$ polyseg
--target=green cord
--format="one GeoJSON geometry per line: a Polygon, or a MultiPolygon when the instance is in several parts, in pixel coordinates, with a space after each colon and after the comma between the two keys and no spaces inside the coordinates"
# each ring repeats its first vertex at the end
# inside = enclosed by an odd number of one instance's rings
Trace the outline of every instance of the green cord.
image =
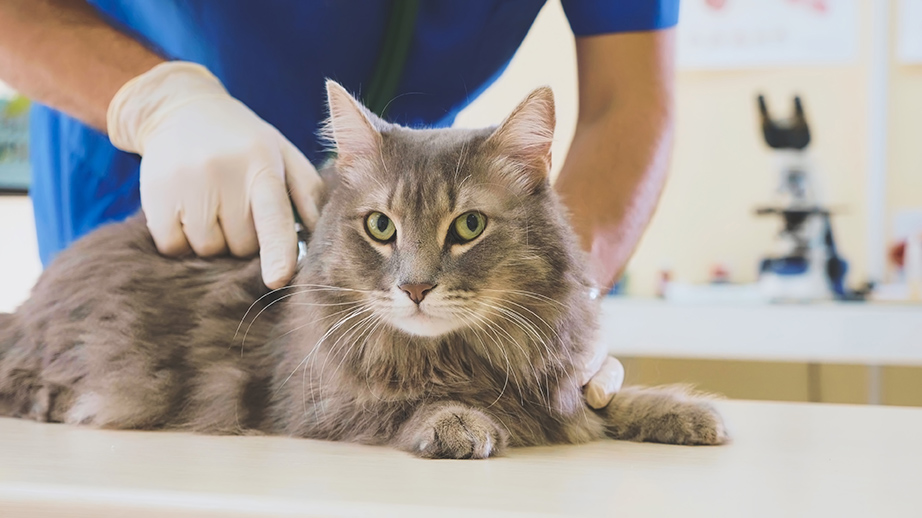
{"type": "Polygon", "coordinates": [[[388,106],[395,94],[404,70],[413,36],[420,2],[416,0],[393,0],[378,61],[364,100],[366,106],[374,113],[380,117],[384,117],[388,106]]]}
{"type": "MultiPolygon", "coordinates": [[[[403,74],[414,32],[420,0],[393,0],[386,26],[380,54],[364,99],[365,106],[378,116],[383,118],[390,102],[394,97],[403,74]]],[[[296,223],[303,223],[292,201],[292,208],[296,223]]]]}

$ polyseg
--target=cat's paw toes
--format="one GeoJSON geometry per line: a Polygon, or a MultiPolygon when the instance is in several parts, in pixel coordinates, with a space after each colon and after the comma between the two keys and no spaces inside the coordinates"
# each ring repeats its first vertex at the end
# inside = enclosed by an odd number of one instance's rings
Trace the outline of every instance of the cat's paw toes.
{"type": "Polygon", "coordinates": [[[417,437],[415,453],[423,458],[457,459],[483,459],[494,455],[505,446],[505,439],[494,422],[484,414],[473,409],[457,408],[444,408],[429,419],[424,430],[417,437]]]}
{"type": "Polygon", "coordinates": [[[670,410],[657,417],[650,423],[656,442],[684,445],[718,445],[728,442],[729,436],[720,414],[707,401],[692,401],[670,410]]]}

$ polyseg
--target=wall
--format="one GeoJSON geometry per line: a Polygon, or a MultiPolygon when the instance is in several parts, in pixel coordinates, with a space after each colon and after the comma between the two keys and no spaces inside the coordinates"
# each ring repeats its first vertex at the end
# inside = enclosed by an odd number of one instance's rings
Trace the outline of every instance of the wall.
{"type": "Polygon", "coordinates": [[[887,189],[888,211],[888,221],[895,217],[899,211],[910,210],[922,210],[922,64],[908,65],[896,63],[892,68],[890,94],[890,103],[888,115],[891,122],[888,148],[889,170],[887,189]]]}
{"type": "Polygon", "coordinates": [[[891,121],[889,150],[890,166],[890,174],[888,178],[888,201],[890,210],[919,208],[922,200],[922,65],[903,65],[899,64],[893,67],[889,116],[891,121]]]}
{"type": "MultiPolygon", "coordinates": [[[[766,93],[770,107],[783,114],[790,106],[790,95],[801,94],[814,132],[813,156],[830,206],[840,211],[834,222],[841,250],[852,265],[849,280],[855,286],[867,278],[868,239],[866,190],[869,153],[867,141],[868,107],[868,75],[871,64],[871,36],[872,0],[861,1],[859,57],[849,66],[778,68],[724,71],[679,71],[677,82],[677,116],[676,143],[669,181],[659,209],[629,267],[631,294],[653,295],[658,271],[668,264],[679,280],[698,282],[706,280],[711,265],[717,260],[729,264],[737,281],[754,281],[759,258],[770,248],[778,223],[753,216],[753,208],[770,200],[776,179],[770,154],[761,141],[754,99],[758,92],[766,93]]],[[[495,124],[533,87],[544,83],[554,87],[559,105],[559,120],[554,152],[559,167],[574,129],[576,109],[576,72],[572,36],[558,1],[550,0],[504,76],[458,118],[458,124],[468,126],[495,124]]],[[[908,66],[891,63],[887,191],[887,229],[894,210],[922,206],[922,153],[918,142],[922,131],[922,66],[908,66]]],[[[891,16],[897,16],[896,2],[892,1],[891,16]]]]}

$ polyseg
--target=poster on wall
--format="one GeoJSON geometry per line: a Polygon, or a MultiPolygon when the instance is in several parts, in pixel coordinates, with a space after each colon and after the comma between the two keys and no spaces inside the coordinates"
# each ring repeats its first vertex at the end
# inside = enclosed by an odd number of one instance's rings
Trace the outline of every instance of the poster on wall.
{"type": "Polygon", "coordinates": [[[773,66],[837,65],[852,63],[857,57],[859,30],[859,6],[857,0],[683,0],[680,5],[680,22],[678,28],[678,65],[686,69],[725,69],[773,66]]]}
{"type": "Polygon", "coordinates": [[[922,0],[900,0],[898,15],[899,24],[898,33],[897,56],[900,62],[911,64],[922,64],[922,0]]]}

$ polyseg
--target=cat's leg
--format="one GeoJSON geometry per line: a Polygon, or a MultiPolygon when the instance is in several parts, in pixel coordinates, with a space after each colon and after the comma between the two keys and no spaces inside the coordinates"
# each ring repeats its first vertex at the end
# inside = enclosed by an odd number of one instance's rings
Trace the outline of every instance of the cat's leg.
{"type": "Polygon", "coordinates": [[[401,426],[395,439],[395,446],[424,458],[481,459],[496,455],[504,449],[508,442],[508,437],[504,429],[483,412],[459,403],[449,402],[426,403],[415,411],[408,421],[401,426]]]}
{"type": "MultiPolygon", "coordinates": [[[[41,372],[42,380],[46,383],[70,389],[69,404],[61,419],[66,423],[116,429],[139,429],[158,428],[167,424],[181,400],[184,386],[182,371],[172,362],[158,361],[140,347],[123,337],[108,333],[106,329],[98,328],[94,337],[77,343],[63,342],[45,345],[45,361],[41,372]]],[[[166,349],[169,345],[161,345],[160,349],[166,349]]]]}
{"type": "Polygon", "coordinates": [[[216,362],[200,368],[189,385],[182,411],[178,419],[177,427],[202,433],[217,434],[252,434],[253,420],[252,409],[247,404],[247,390],[252,382],[250,375],[231,362],[216,362]]]}
{"type": "Polygon", "coordinates": [[[18,325],[15,315],[0,312],[0,416],[10,416],[17,417],[28,415],[30,410],[32,395],[38,385],[37,380],[37,371],[40,367],[40,356],[32,354],[24,354],[20,343],[24,341],[24,335],[18,325]]]}
{"type": "Polygon", "coordinates": [[[68,386],[44,380],[42,374],[44,360],[41,348],[28,338],[19,325],[16,315],[0,313],[0,416],[24,417],[42,422],[60,422],[64,420],[66,411],[73,405],[74,394],[68,386]]]}
{"type": "Polygon", "coordinates": [[[686,445],[715,445],[725,443],[729,438],[722,419],[706,398],[692,393],[687,387],[676,386],[664,387],[627,387],[617,394],[610,404],[601,412],[605,415],[607,435],[616,439],[686,445]]]}

